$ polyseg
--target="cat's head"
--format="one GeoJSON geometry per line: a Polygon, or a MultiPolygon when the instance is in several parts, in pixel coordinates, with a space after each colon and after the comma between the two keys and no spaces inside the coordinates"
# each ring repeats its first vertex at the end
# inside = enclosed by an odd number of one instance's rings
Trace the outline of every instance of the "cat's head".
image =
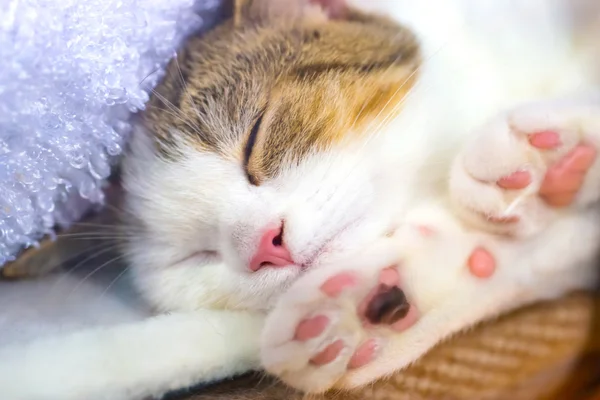
{"type": "Polygon", "coordinates": [[[127,213],[133,237],[126,248],[138,285],[155,306],[163,309],[228,308],[267,308],[281,291],[307,269],[317,268],[330,257],[354,250],[391,230],[390,203],[394,172],[389,170],[381,151],[391,133],[386,123],[402,109],[402,101],[412,87],[419,61],[419,48],[409,31],[382,17],[364,14],[350,8],[342,0],[236,0],[232,19],[207,34],[193,38],[170,64],[166,75],[149,102],[141,127],[136,130],[124,167],[127,213]]]}

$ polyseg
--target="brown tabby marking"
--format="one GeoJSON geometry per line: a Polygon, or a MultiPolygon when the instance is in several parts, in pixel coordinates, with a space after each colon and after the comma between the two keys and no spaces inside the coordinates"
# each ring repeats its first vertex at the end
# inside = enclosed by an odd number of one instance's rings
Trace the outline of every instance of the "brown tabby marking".
{"type": "Polygon", "coordinates": [[[326,17],[310,14],[277,20],[257,17],[259,1],[235,3],[240,14],[208,34],[190,39],[186,47],[168,67],[167,75],[152,97],[145,118],[146,126],[156,137],[161,154],[167,158],[177,157],[179,145],[182,140],[201,151],[215,153],[223,157],[242,162],[247,138],[256,122],[263,116],[247,169],[259,182],[273,177],[284,168],[298,162],[310,153],[324,151],[333,145],[375,134],[391,113],[398,112],[403,98],[411,88],[420,62],[418,45],[412,33],[382,18],[347,9],[342,18],[325,23],[326,17]]]}

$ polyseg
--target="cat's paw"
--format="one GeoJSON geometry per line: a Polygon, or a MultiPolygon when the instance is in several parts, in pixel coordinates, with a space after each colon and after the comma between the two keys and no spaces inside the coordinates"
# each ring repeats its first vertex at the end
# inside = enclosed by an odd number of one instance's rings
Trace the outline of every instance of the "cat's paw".
{"type": "Polygon", "coordinates": [[[450,298],[448,312],[453,312],[452,307],[458,298],[467,299],[472,290],[493,273],[495,266],[490,254],[473,246],[474,242],[454,234],[451,230],[441,233],[429,227],[416,225],[405,229],[412,231],[362,252],[359,256],[310,272],[285,293],[267,319],[261,342],[261,361],[266,370],[295,388],[311,393],[322,392],[334,386],[353,387],[356,372],[358,384],[363,384],[395,371],[414,361],[437,342],[468,321],[460,317],[448,323],[446,316],[440,320],[436,312],[450,298]],[[397,353],[392,363],[386,362],[381,365],[379,358],[390,352],[388,345],[399,340],[407,347],[397,353]],[[423,318],[432,329],[424,331],[421,325],[423,318]]]}
{"type": "Polygon", "coordinates": [[[461,216],[478,227],[500,233],[522,236],[534,234],[545,228],[561,208],[584,206],[600,199],[600,167],[596,161],[597,149],[600,145],[600,107],[597,103],[580,101],[571,102],[561,101],[552,103],[542,102],[519,107],[479,128],[472,140],[456,159],[451,172],[450,187],[451,196],[461,216]]]}
{"type": "Polygon", "coordinates": [[[418,312],[403,290],[396,257],[399,253],[389,249],[378,254],[362,255],[351,262],[336,264],[308,274],[283,295],[277,306],[269,315],[262,337],[261,356],[264,368],[295,388],[311,393],[326,391],[348,371],[372,361],[385,334],[381,327],[386,326],[388,330],[399,332],[408,328],[416,321],[418,312]],[[373,334],[373,330],[379,330],[378,334],[373,334]]]}

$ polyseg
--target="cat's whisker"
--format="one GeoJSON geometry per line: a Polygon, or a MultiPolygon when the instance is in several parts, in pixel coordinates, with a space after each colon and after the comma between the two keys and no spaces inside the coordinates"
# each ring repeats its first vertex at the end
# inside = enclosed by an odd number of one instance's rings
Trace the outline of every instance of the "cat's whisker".
{"type": "MultiPolygon", "coordinates": [[[[377,121],[383,112],[385,112],[391,101],[398,93],[401,90],[418,74],[425,68],[426,64],[430,63],[436,56],[438,56],[443,49],[450,42],[448,40],[434,52],[429,56],[421,61],[420,65],[417,66],[414,71],[409,74],[401,85],[397,89],[394,93],[388,100],[384,106],[373,120],[373,122],[377,121]]],[[[395,112],[395,110],[405,102],[408,96],[415,88],[411,88],[393,108],[393,113],[388,113],[388,117],[395,112]]],[[[378,132],[377,128],[374,132],[378,132]]],[[[370,125],[368,128],[372,127],[370,125]]]]}
{"type": "MultiPolygon", "coordinates": [[[[148,108],[154,108],[162,111],[163,112],[172,116],[181,122],[188,127],[194,132],[199,132],[199,127],[195,125],[194,125],[188,120],[183,117],[183,112],[182,114],[179,110],[173,111],[172,107],[167,110],[168,109],[163,109],[159,107],[151,105],[148,105],[148,108]]],[[[169,101],[163,98],[160,94],[156,94],[158,98],[162,101],[169,101]]]]}
{"type": "MultiPolygon", "coordinates": [[[[117,282],[130,270],[130,266],[126,266],[110,283],[104,290],[99,297],[98,300],[101,300],[117,282]]],[[[126,256],[125,253],[124,256],[126,256]]]]}
{"type": "Polygon", "coordinates": [[[82,285],[92,276],[99,271],[115,262],[116,262],[126,257],[126,254],[119,254],[118,256],[114,257],[95,268],[81,279],[75,286],[72,290],[66,297],[67,299],[71,297],[77,290],[82,285]]]}
{"type": "Polygon", "coordinates": [[[164,113],[171,116],[185,124],[187,126],[194,131],[197,129],[193,126],[178,113],[174,112],[170,110],[159,107],[152,105],[148,105],[147,108],[151,108],[154,109],[159,110],[164,113]]]}
{"type": "Polygon", "coordinates": [[[119,208],[116,204],[106,203],[105,206],[105,208],[110,210],[114,212],[118,216],[122,214],[129,214],[132,216],[134,216],[128,209],[124,208],[119,208]]]}
{"type": "MultiPolygon", "coordinates": [[[[355,118],[350,126],[351,127],[347,130],[350,132],[354,129],[357,123],[365,109],[367,104],[368,103],[364,102],[361,107],[355,118]]],[[[330,171],[334,164],[334,160],[330,160],[327,164],[327,167],[321,178],[321,182],[325,180],[330,171]]],[[[321,189],[325,185],[317,185],[316,187],[316,191],[313,196],[317,196],[320,193],[321,189]]],[[[331,157],[330,153],[328,153],[328,157],[331,157]]]]}
{"type": "MultiPolygon", "coordinates": [[[[364,160],[366,156],[363,150],[383,131],[382,127],[385,121],[389,121],[388,117],[393,114],[388,114],[384,120],[373,134],[367,139],[355,153],[357,155],[357,159],[355,163],[349,168],[348,172],[342,181],[344,183],[348,180],[364,160]]],[[[401,107],[407,98],[412,92],[410,89],[398,103],[396,107],[401,107]]]]}
{"type": "Polygon", "coordinates": [[[142,86],[147,79],[151,76],[158,72],[161,68],[161,66],[160,66],[158,67],[157,67],[146,75],[139,83],[138,86],[142,86]]]}
{"type": "MultiPolygon", "coordinates": [[[[393,110],[383,119],[379,126],[375,127],[374,131],[358,150],[354,152],[357,161],[349,169],[348,174],[338,182],[338,185],[345,183],[358,167],[366,160],[367,154],[363,150],[374,138],[381,134],[383,128],[389,121],[391,117],[393,117],[395,111],[393,110]]],[[[394,106],[394,108],[400,108],[413,92],[411,88],[394,106]]],[[[410,78],[407,78],[402,84],[403,87],[410,78]]],[[[336,161],[332,160],[329,164],[329,168],[336,161]]],[[[317,195],[321,189],[315,191],[313,196],[317,195]]],[[[317,187],[323,186],[325,185],[317,185],[317,187]]],[[[341,157],[341,155],[337,155],[336,157],[341,157]]],[[[332,197],[330,196],[326,201],[332,197]]],[[[386,105],[389,105],[389,101],[386,105]]],[[[403,155],[399,155],[400,158],[403,155]]],[[[331,191],[335,193],[335,190],[331,191]]]]}
{"type": "Polygon", "coordinates": [[[130,237],[131,235],[126,233],[113,230],[103,230],[105,231],[85,232],[61,233],[56,235],[56,238],[95,238],[99,237],[108,238],[114,237],[115,238],[119,238],[130,237]]]}
{"type": "MultiPolygon", "coordinates": [[[[411,72],[388,99],[381,109],[376,115],[366,129],[371,129],[373,123],[375,123],[379,118],[386,110],[387,108],[399,92],[404,89],[404,88],[415,76],[422,69],[422,65],[420,65],[412,72],[411,72]]],[[[405,95],[403,99],[407,96],[405,95]]]]}
{"type": "Polygon", "coordinates": [[[68,228],[64,230],[64,233],[68,233],[73,230],[81,232],[101,232],[105,233],[110,232],[117,232],[121,227],[121,222],[116,222],[112,224],[105,224],[83,223],[74,223],[68,228]]]}
{"type": "Polygon", "coordinates": [[[114,229],[119,227],[119,224],[115,223],[116,224],[106,224],[96,223],[80,222],[76,222],[71,224],[71,226],[76,227],[87,227],[103,229],[114,229]]]}
{"type": "MultiPolygon", "coordinates": [[[[379,117],[383,114],[396,96],[421,70],[424,66],[426,62],[430,62],[439,52],[435,52],[421,63],[414,71],[410,73],[394,92],[387,101],[379,112],[367,126],[366,129],[369,130],[373,128],[373,131],[363,143],[359,149],[354,153],[357,154],[357,160],[354,166],[350,168],[348,173],[344,180],[345,182],[361,164],[364,160],[364,149],[374,140],[379,137],[383,129],[395,114],[399,108],[401,108],[414,92],[414,88],[410,88],[398,102],[394,104],[392,110],[384,117],[382,121],[378,121],[379,117]],[[373,127],[374,122],[378,122],[378,126],[373,127]]],[[[392,67],[391,65],[388,69],[392,67]]]]}
{"type": "MultiPolygon", "coordinates": [[[[420,64],[405,80],[396,90],[392,96],[388,100],[382,109],[379,113],[374,119],[378,118],[381,113],[387,106],[396,95],[413,76],[422,68],[420,64]]],[[[364,103],[359,112],[355,118],[349,130],[351,131],[355,126],[362,114],[366,107],[366,103],[364,103]]],[[[382,72],[384,74],[391,71],[395,67],[395,63],[404,55],[398,55],[394,62],[390,63],[386,71],[382,72]]],[[[364,82],[363,85],[367,85],[364,82]]]]}
{"type": "MultiPolygon", "coordinates": [[[[105,242],[101,244],[106,245],[102,249],[80,261],[72,267],[68,268],[66,272],[71,273],[77,270],[83,266],[88,262],[102,255],[114,250],[118,248],[119,244],[112,244],[105,242]]],[[[102,247],[101,245],[97,247],[102,247]]]]}
{"type": "MultiPolygon", "coordinates": [[[[183,123],[191,129],[196,133],[201,133],[200,127],[196,125],[188,119],[184,118],[185,116],[180,110],[167,99],[155,90],[153,88],[153,92],[161,102],[167,106],[171,112],[171,115],[183,123]]],[[[168,110],[163,110],[166,112],[168,110]]]]}
{"type": "Polygon", "coordinates": [[[122,241],[131,238],[131,236],[120,237],[116,236],[77,236],[73,237],[68,237],[64,239],[66,239],[74,241],[122,241]]]}
{"type": "Polygon", "coordinates": [[[414,88],[410,88],[398,101],[381,121],[378,121],[379,117],[385,112],[391,101],[406,84],[412,79],[414,75],[418,73],[423,66],[421,65],[412,72],[399,87],[380,111],[367,128],[368,129],[372,129],[373,131],[361,148],[362,150],[373,140],[379,137],[385,127],[391,119],[395,117],[396,113],[413,94],[415,90],[414,88]],[[377,126],[372,126],[377,121],[377,126]]]}
{"type": "Polygon", "coordinates": [[[117,248],[117,245],[110,245],[106,242],[102,242],[99,246],[94,246],[91,248],[87,248],[75,256],[69,259],[65,260],[61,260],[60,264],[64,264],[82,255],[87,251],[95,250],[100,248],[100,250],[85,258],[80,261],[74,266],[65,271],[62,272],[61,275],[54,283],[50,288],[48,292],[48,297],[52,296],[60,283],[64,282],[65,279],[67,279],[70,273],[78,269],[86,263],[111,251],[117,248]]]}
{"type": "MultiPolygon", "coordinates": [[[[179,74],[182,86],[182,88],[187,96],[191,106],[192,106],[197,116],[200,120],[202,120],[202,116],[192,97],[189,93],[187,85],[183,76],[182,70],[181,70],[178,58],[177,59],[177,54],[175,54],[175,62],[178,70],[178,74],[179,74]]],[[[200,130],[198,126],[197,131],[199,131],[200,130]]]]}
{"type": "Polygon", "coordinates": [[[117,219],[114,224],[117,230],[122,232],[141,233],[142,229],[137,226],[133,224],[123,224],[123,220],[130,219],[135,221],[138,217],[131,211],[124,207],[120,208],[113,204],[108,203],[104,205],[107,209],[112,210],[115,214],[117,219]]]}
{"type": "MultiPolygon", "coordinates": [[[[422,67],[422,63],[407,77],[405,79],[388,99],[382,108],[369,124],[367,125],[366,129],[369,130],[374,122],[377,120],[396,96],[410,81],[419,72],[422,67]]],[[[355,128],[356,125],[366,107],[366,103],[364,103],[350,126],[349,131],[355,128]]],[[[357,153],[362,153],[362,150],[370,143],[373,138],[378,136],[378,130],[375,128],[375,133],[369,136],[369,137],[357,153]]],[[[325,172],[322,177],[322,181],[326,178],[335,161],[336,160],[331,160],[328,164],[327,170],[325,172]]],[[[383,73],[384,74],[392,70],[395,66],[395,62],[392,62],[383,73]]],[[[323,185],[316,185],[317,188],[313,196],[317,196],[323,185]]],[[[398,55],[395,61],[399,60],[402,55],[398,55]]],[[[361,158],[357,163],[359,164],[363,159],[361,158]]],[[[406,96],[405,95],[400,102],[402,102],[406,96]]],[[[353,167],[351,171],[356,170],[353,167]]]]}
{"type": "Polygon", "coordinates": [[[88,251],[97,249],[105,245],[105,243],[98,243],[93,246],[84,248],[78,251],[73,252],[68,255],[65,259],[61,259],[58,263],[55,263],[43,269],[49,271],[53,271],[62,265],[66,264],[84,254],[88,251]]]}

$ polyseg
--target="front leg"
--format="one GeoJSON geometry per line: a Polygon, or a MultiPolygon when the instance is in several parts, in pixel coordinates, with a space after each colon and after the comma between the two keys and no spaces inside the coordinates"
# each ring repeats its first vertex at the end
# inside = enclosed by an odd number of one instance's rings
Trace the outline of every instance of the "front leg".
{"type": "Polygon", "coordinates": [[[335,387],[348,389],[364,385],[405,368],[445,338],[483,320],[532,302],[560,295],[577,288],[584,288],[594,282],[593,249],[589,246],[579,246],[580,238],[559,233],[579,231],[591,242],[600,241],[600,220],[597,213],[565,219],[553,228],[530,240],[516,240],[467,230],[449,212],[435,206],[416,211],[415,217],[392,238],[384,240],[357,256],[325,266],[306,275],[285,294],[267,319],[262,337],[261,358],[266,369],[290,385],[307,392],[321,392],[335,387]]]}
{"type": "Polygon", "coordinates": [[[505,286],[498,296],[480,296],[487,287],[472,271],[482,264],[488,275],[494,271],[494,261],[490,258],[482,262],[472,255],[478,246],[485,244],[483,238],[466,234],[453,217],[434,207],[415,216],[414,224],[410,222],[398,231],[394,237],[383,239],[374,246],[351,258],[338,261],[307,274],[285,293],[267,319],[262,339],[261,358],[266,369],[294,387],[309,392],[321,392],[334,386],[351,387],[361,385],[398,370],[413,362],[446,336],[508,306],[516,294],[516,289],[505,286]]]}
{"type": "Polygon", "coordinates": [[[258,339],[263,323],[263,316],[239,312],[201,310],[193,313],[178,313],[160,316],[140,322],[118,326],[92,329],[38,340],[31,343],[0,348],[0,390],[3,398],[17,400],[50,399],[73,400],[98,400],[102,399],[121,400],[137,400],[160,397],[169,391],[224,378],[259,367],[258,352],[258,339]]]}
{"type": "Polygon", "coordinates": [[[598,209],[587,207],[600,198],[600,166],[596,159],[596,149],[600,142],[600,104],[595,100],[580,99],[570,103],[556,104],[541,103],[517,109],[482,128],[476,138],[457,159],[451,178],[451,196],[455,207],[465,219],[483,231],[469,231],[444,207],[434,206],[415,211],[413,218],[395,238],[352,259],[314,271],[295,284],[269,316],[263,334],[261,356],[266,368],[293,386],[309,392],[323,391],[335,386],[345,388],[360,386],[399,370],[414,361],[447,336],[487,318],[534,301],[561,295],[571,290],[588,287],[595,283],[594,257],[600,240],[600,221],[598,209]],[[510,234],[506,237],[482,233],[486,232],[510,234]]]}

